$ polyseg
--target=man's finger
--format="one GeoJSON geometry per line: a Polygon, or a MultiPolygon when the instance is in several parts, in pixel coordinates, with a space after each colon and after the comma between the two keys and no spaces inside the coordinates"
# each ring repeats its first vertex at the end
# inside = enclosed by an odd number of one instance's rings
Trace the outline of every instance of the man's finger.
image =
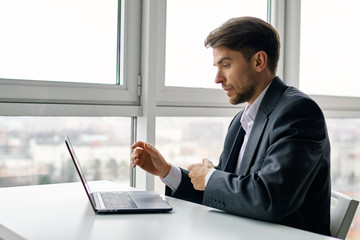
{"type": "Polygon", "coordinates": [[[193,164],[192,164],[188,166],[188,170],[191,171],[193,170],[193,164]]]}
{"type": "Polygon", "coordinates": [[[207,166],[213,167],[213,163],[208,159],[203,159],[203,164],[207,166]]]}
{"type": "Polygon", "coordinates": [[[133,151],[132,156],[134,159],[138,159],[140,155],[141,155],[144,150],[140,148],[137,148],[133,151]]]}
{"type": "Polygon", "coordinates": [[[188,166],[188,170],[190,171],[194,171],[195,169],[195,171],[204,165],[202,164],[204,163],[194,163],[196,164],[192,164],[188,166]]]}
{"type": "Polygon", "coordinates": [[[132,149],[135,149],[139,147],[144,149],[144,147],[145,143],[141,141],[139,141],[135,142],[132,146],[132,149]]]}
{"type": "Polygon", "coordinates": [[[144,150],[150,154],[151,155],[155,154],[153,153],[158,153],[156,149],[150,144],[142,141],[138,141],[136,142],[132,145],[132,149],[135,149],[134,152],[138,150],[141,150],[141,152],[144,150]]]}
{"type": "Polygon", "coordinates": [[[151,144],[147,143],[144,143],[144,150],[148,152],[151,156],[157,157],[160,154],[155,147],[154,148],[151,144]]]}

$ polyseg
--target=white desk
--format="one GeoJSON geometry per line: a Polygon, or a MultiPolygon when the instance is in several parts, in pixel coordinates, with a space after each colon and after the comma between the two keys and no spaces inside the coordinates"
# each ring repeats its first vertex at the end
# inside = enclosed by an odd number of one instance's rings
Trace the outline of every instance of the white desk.
{"type": "MultiPolygon", "coordinates": [[[[61,184],[35,186],[4,188],[0,189],[0,238],[7,239],[65,240],[102,239],[158,239],[203,239],[212,240],[251,239],[302,240],[306,239],[319,240],[329,240],[333,238],[283,226],[236,216],[222,212],[203,206],[172,198],[166,197],[167,201],[173,206],[173,211],[169,213],[157,214],[134,214],[100,215],[94,214],[80,183],[67,183],[61,184]]],[[[121,190],[118,184],[106,181],[91,182],[92,189],[121,190]]]]}

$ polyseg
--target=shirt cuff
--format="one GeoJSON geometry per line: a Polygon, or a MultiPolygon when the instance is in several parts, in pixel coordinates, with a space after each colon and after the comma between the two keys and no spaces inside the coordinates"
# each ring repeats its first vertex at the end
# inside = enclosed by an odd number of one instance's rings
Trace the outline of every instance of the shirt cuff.
{"type": "Polygon", "coordinates": [[[211,176],[216,170],[217,169],[213,168],[211,169],[210,169],[205,178],[205,187],[206,187],[209,180],[211,176]]]}
{"type": "Polygon", "coordinates": [[[182,176],[180,168],[175,166],[171,164],[171,168],[168,174],[168,175],[163,178],[160,177],[161,181],[169,187],[170,187],[173,192],[175,192],[179,186],[180,185],[182,176]]]}

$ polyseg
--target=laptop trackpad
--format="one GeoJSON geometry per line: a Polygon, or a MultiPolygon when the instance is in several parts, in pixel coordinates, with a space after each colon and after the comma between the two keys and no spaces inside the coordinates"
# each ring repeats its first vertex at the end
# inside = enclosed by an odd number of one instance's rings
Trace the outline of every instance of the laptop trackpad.
{"type": "Polygon", "coordinates": [[[147,193],[140,191],[131,191],[130,194],[133,198],[136,203],[139,207],[140,208],[154,208],[169,207],[169,206],[157,193],[151,192],[145,192],[147,193]]]}

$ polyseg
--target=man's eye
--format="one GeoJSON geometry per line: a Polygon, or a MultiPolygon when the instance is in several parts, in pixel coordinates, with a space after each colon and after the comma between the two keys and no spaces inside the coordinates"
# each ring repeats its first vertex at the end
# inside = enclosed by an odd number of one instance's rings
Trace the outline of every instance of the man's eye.
{"type": "Polygon", "coordinates": [[[224,64],[223,67],[225,68],[229,68],[230,66],[230,64],[224,64]]]}

